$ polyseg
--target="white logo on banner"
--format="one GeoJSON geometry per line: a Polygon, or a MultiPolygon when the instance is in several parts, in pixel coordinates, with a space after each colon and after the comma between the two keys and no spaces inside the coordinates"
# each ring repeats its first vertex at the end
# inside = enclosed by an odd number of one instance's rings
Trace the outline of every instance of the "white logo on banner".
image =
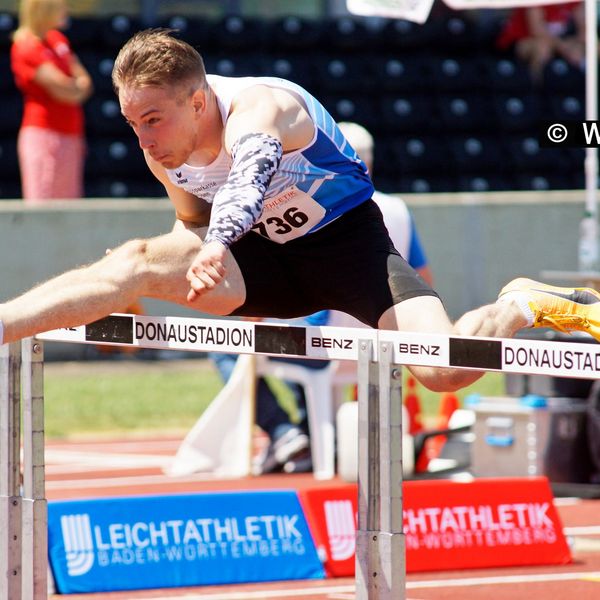
{"type": "Polygon", "coordinates": [[[355,553],[355,540],[356,530],[354,518],[352,502],[348,500],[338,500],[336,501],[325,501],[324,506],[326,524],[331,552],[331,559],[339,561],[350,558],[355,553]]]}
{"type": "Polygon", "coordinates": [[[67,562],[68,575],[72,576],[79,576],[88,572],[94,564],[94,548],[92,538],[92,532],[89,514],[76,514],[74,515],[65,515],[61,517],[61,526],[67,562]]]}

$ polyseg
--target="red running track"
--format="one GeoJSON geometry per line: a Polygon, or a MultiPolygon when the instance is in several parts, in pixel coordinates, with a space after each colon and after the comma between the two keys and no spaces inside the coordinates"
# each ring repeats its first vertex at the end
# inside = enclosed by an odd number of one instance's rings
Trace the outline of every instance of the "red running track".
{"type": "MultiPolygon", "coordinates": [[[[51,500],[130,495],[182,493],[250,489],[297,489],[345,484],[339,480],[320,482],[313,479],[311,474],[285,475],[271,475],[233,480],[218,480],[203,474],[171,479],[164,475],[162,469],[174,455],[180,439],[131,439],[92,441],[69,443],[48,442],[46,449],[47,498],[51,500]]],[[[487,569],[409,574],[407,578],[407,598],[411,600],[538,600],[567,600],[600,598],[600,500],[586,500],[559,498],[556,503],[566,533],[573,546],[574,564],[564,566],[487,569]]],[[[144,599],[163,600],[177,599],[186,600],[354,600],[354,579],[339,578],[320,581],[299,581],[227,586],[211,586],[63,596],[53,595],[52,600],[140,600],[144,599]]]]}

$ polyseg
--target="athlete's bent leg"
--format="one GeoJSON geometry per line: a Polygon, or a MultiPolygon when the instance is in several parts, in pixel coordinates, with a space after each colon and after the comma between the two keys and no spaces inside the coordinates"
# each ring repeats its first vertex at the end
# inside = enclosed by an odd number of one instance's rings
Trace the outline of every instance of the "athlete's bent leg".
{"type": "Polygon", "coordinates": [[[49,330],[86,324],[114,312],[123,311],[127,306],[144,296],[175,302],[210,314],[227,315],[245,301],[245,288],[241,272],[231,253],[226,256],[226,278],[220,285],[191,304],[186,299],[189,288],[185,275],[191,261],[201,247],[201,236],[206,230],[177,228],[168,234],[145,240],[132,240],[117,248],[95,263],[70,271],[51,279],[20,296],[0,306],[0,321],[4,328],[3,344],[49,330]]]}
{"type": "MultiPolygon", "coordinates": [[[[453,325],[440,300],[432,296],[422,296],[401,302],[387,310],[379,320],[379,329],[448,335],[496,337],[512,337],[518,330],[528,324],[520,308],[511,302],[497,302],[468,312],[453,325]]],[[[455,391],[474,382],[482,376],[484,372],[461,369],[417,366],[407,367],[425,387],[435,392],[455,391]]]]}

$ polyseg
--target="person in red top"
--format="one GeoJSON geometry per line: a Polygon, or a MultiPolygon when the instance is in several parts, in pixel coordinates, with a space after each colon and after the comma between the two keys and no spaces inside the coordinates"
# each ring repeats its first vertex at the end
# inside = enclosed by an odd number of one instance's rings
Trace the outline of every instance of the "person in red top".
{"type": "Polygon", "coordinates": [[[513,49],[518,58],[528,63],[535,82],[541,80],[544,67],[555,56],[562,58],[575,67],[583,68],[585,56],[585,18],[583,1],[574,3],[554,4],[544,6],[522,7],[514,9],[499,36],[497,43],[498,47],[503,50],[513,49]]]}
{"type": "Polygon", "coordinates": [[[67,11],[65,0],[22,0],[20,5],[19,26],[13,35],[13,43],[11,49],[11,65],[16,84],[24,98],[24,111],[18,138],[18,154],[21,176],[23,198],[27,201],[82,198],[83,194],[83,170],[86,150],[85,143],[84,120],[82,105],[89,97],[93,90],[90,76],[70,47],[69,40],[58,30],[66,23],[67,11]]]}

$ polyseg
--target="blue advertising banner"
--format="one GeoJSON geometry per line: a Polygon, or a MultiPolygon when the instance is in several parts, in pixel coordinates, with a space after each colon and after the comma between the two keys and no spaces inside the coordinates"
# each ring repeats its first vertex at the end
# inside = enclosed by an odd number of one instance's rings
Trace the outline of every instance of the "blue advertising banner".
{"type": "Polygon", "coordinates": [[[292,491],[262,491],[117,498],[49,502],[48,508],[49,544],[50,563],[59,593],[81,593],[231,583],[324,578],[325,574],[296,493],[292,491]]]}

